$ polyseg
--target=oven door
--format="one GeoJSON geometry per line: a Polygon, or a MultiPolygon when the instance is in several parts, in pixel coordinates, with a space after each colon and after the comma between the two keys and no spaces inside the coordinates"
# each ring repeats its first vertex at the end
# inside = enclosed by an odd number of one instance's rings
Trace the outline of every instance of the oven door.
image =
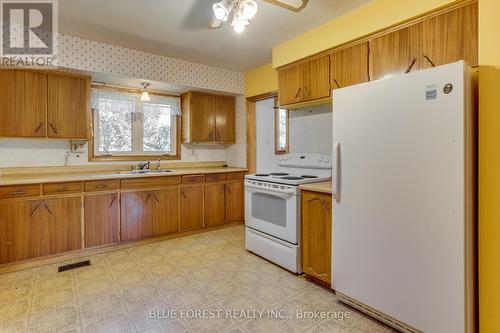
{"type": "Polygon", "coordinates": [[[296,188],[282,189],[273,189],[263,187],[246,182],[245,187],[245,224],[249,227],[293,244],[298,244],[298,235],[299,231],[298,224],[298,212],[299,206],[296,188]]]}

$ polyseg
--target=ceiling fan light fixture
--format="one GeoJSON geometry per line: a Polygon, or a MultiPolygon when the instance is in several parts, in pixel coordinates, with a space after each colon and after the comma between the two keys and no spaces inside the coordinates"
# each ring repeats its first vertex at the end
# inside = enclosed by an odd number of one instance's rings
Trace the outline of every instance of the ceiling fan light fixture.
{"type": "Polygon", "coordinates": [[[258,10],[258,6],[256,2],[253,0],[245,0],[240,4],[239,11],[239,15],[246,20],[249,20],[253,18],[256,14],[258,10]]]}
{"type": "Polygon", "coordinates": [[[235,15],[232,24],[233,28],[236,33],[240,33],[244,32],[245,28],[249,23],[249,21],[237,15],[235,15]]]}
{"type": "Polygon", "coordinates": [[[222,21],[225,22],[228,20],[229,16],[230,13],[233,8],[233,1],[229,0],[220,0],[222,1],[216,3],[212,6],[214,14],[217,19],[222,21]]]}

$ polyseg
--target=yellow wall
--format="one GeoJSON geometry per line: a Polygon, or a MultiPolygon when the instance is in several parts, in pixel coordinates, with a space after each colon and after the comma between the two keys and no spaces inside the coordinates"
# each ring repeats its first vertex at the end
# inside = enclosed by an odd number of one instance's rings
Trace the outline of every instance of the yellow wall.
{"type": "Polygon", "coordinates": [[[491,333],[498,332],[500,326],[498,316],[500,312],[500,48],[498,36],[500,29],[500,21],[498,17],[500,10],[500,0],[479,0],[480,18],[479,27],[480,31],[479,42],[480,53],[479,98],[479,287],[480,333],[491,333]]]}
{"type": "Polygon", "coordinates": [[[450,3],[455,0],[373,0],[367,4],[346,14],[316,28],[296,37],[273,48],[273,67],[276,68],[306,57],[316,53],[321,52],[354,39],[364,36],[387,27],[409,19],[450,3]]]}
{"type": "Polygon", "coordinates": [[[254,69],[250,71],[245,74],[246,83],[245,94],[247,97],[259,95],[273,91],[277,91],[278,87],[278,79],[277,72],[272,68],[272,64],[268,64],[261,67],[254,69]]]}

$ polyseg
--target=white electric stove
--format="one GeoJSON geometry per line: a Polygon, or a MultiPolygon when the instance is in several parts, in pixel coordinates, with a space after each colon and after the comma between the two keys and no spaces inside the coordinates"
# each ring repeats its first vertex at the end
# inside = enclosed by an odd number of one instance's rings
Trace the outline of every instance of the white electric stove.
{"type": "Polygon", "coordinates": [[[300,252],[300,196],[299,185],[309,183],[328,181],[331,177],[331,156],[319,154],[288,154],[279,157],[279,168],[273,172],[247,175],[245,181],[245,199],[246,249],[259,255],[295,273],[302,273],[300,252]]]}

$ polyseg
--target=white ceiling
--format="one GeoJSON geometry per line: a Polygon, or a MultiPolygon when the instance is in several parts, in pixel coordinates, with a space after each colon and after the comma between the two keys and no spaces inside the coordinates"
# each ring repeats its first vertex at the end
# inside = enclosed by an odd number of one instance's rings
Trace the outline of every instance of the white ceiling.
{"type": "Polygon", "coordinates": [[[241,71],[245,71],[271,62],[272,47],[301,33],[305,32],[365,3],[370,0],[310,0],[308,5],[301,13],[295,13],[279,7],[271,5],[261,0],[257,0],[259,7],[259,11],[243,34],[235,34],[227,22],[221,29],[213,30],[207,28],[211,15],[211,5],[218,0],[60,0],[59,5],[59,30],[64,33],[75,36],[205,64],[241,71]]]}

